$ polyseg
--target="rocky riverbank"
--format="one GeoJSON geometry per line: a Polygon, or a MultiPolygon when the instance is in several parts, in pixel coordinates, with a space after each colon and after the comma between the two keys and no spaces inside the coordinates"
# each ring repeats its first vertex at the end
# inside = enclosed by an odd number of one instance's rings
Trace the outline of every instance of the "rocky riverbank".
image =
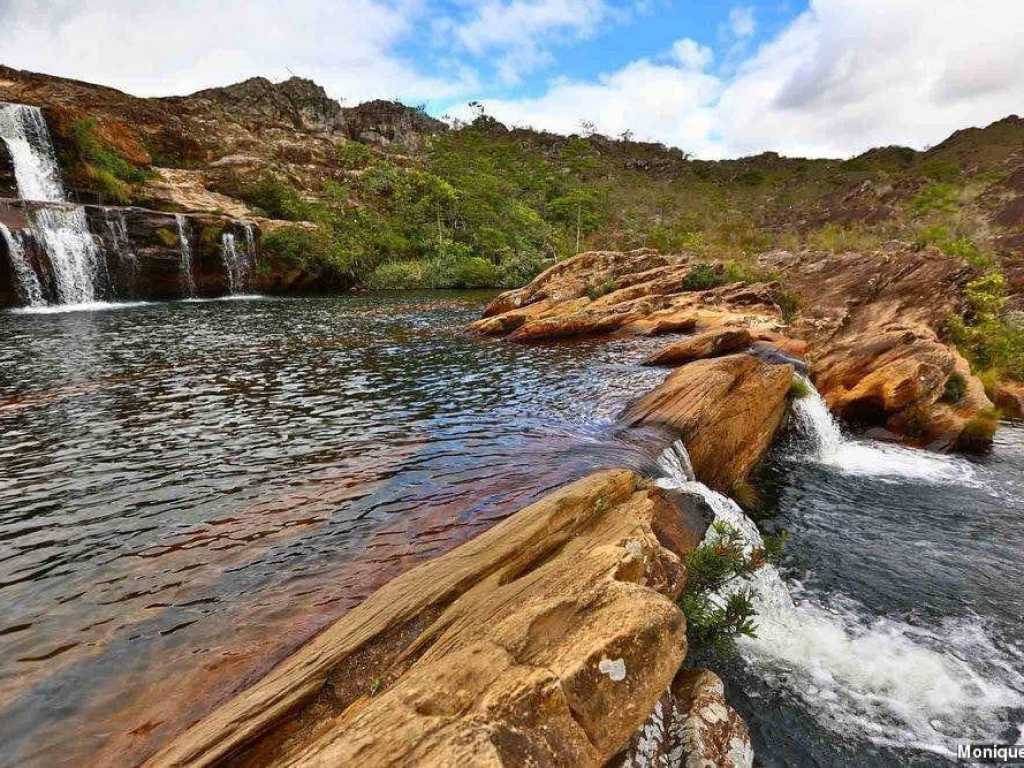
{"type": "Polygon", "coordinates": [[[940,450],[976,450],[989,444],[998,422],[984,387],[961,354],[941,336],[942,326],[953,313],[961,310],[972,269],[935,248],[916,249],[894,242],[884,249],[866,254],[791,253],[782,251],[764,253],[747,266],[705,261],[691,254],[664,255],[651,251],[585,253],[554,266],[524,288],[500,295],[473,327],[480,334],[506,336],[510,341],[533,342],[596,334],[686,334],[647,361],[655,365],[674,365],[746,350],[769,357],[804,356],[811,377],[834,412],[879,436],[940,450]],[[951,394],[950,380],[962,382],[962,390],[951,394]]]}

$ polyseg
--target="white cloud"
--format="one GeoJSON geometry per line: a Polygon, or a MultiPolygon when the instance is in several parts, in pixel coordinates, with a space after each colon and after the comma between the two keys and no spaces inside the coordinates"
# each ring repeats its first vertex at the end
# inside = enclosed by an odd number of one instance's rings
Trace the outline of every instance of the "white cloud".
{"type": "Polygon", "coordinates": [[[741,39],[751,37],[756,30],[756,22],[753,8],[748,6],[734,7],[730,10],[729,17],[729,24],[732,34],[736,37],[741,39]]]}
{"type": "MultiPolygon", "coordinates": [[[[556,82],[538,98],[485,102],[496,118],[559,131],[577,130],[580,118],[592,119],[603,133],[614,134],[629,127],[639,136],[674,144],[703,157],[735,156],[773,150],[795,156],[848,156],[876,146],[898,143],[919,147],[938,142],[960,127],[986,124],[1023,108],[1024,80],[1020,73],[1024,55],[1024,1],[1006,0],[811,0],[811,7],[727,74],[710,72],[711,53],[690,39],[676,42],[663,65],[643,58],[590,82],[556,82]]],[[[733,24],[736,35],[748,28],[733,24]]]]}
{"type": "Polygon", "coordinates": [[[418,32],[415,25],[422,10],[416,3],[399,0],[309,0],[287,4],[257,0],[230,0],[215,3],[187,0],[145,3],[128,0],[105,0],[102,4],[63,0],[43,4],[34,0],[13,0],[0,10],[0,60],[11,66],[112,85],[139,95],[180,94],[261,75],[280,80],[291,73],[317,80],[334,96],[353,101],[384,96],[417,99],[460,95],[476,85],[472,71],[455,69],[445,77],[426,74],[393,52],[398,42],[418,32]]]}
{"type": "Polygon", "coordinates": [[[542,128],[564,133],[579,132],[583,120],[593,122],[599,132],[614,136],[630,129],[638,140],[657,140],[704,154],[719,154],[719,148],[709,139],[714,127],[713,105],[722,86],[717,78],[697,69],[669,64],[660,64],[643,58],[593,83],[558,81],[540,98],[519,100],[487,100],[483,102],[489,114],[512,125],[542,128]]]}
{"type": "Polygon", "coordinates": [[[730,155],[772,148],[791,154],[846,155],[891,142],[919,146],[939,141],[958,128],[985,124],[1019,110],[1024,102],[1024,78],[1020,78],[1020,65],[1024,60],[1024,4],[1016,0],[944,0],[813,0],[810,9],[745,62],[723,93],[717,108],[718,127],[730,155]]]}
{"type": "Polygon", "coordinates": [[[671,55],[683,69],[692,70],[703,70],[710,66],[714,59],[713,51],[708,47],[704,46],[689,38],[685,38],[674,42],[671,51],[671,55]]]}
{"type": "Polygon", "coordinates": [[[473,8],[472,14],[462,20],[444,19],[439,27],[447,32],[471,54],[478,56],[494,51],[500,53],[496,65],[501,80],[507,84],[517,83],[523,75],[551,64],[554,60],[549,47],[591,37],[607,22],[624,18],[623,11],[614,8],[602,0],[487,0],[473,8]]]}

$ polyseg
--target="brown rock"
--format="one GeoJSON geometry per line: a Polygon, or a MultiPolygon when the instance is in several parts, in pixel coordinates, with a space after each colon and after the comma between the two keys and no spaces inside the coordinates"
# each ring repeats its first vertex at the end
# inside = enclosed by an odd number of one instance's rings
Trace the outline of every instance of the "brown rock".
{"type": "Polygon", "coordinates": [[[1006,416],[1019,419],[1024,417],[1024,383],[1008,381],[999,383],[995,393],[995,404],[1006,416]]]}
{"type": "Polygon", "coordinates": [[[659,700],[652,715],[630,742],[629,747],[613,764],[618,768],[646,768],[650,766],[684,766],[688,768],[751,768],[753,760],[753,751],[748,730],[743,720],[725,701],[723,682],[713,673],[703,669],[682,669],[676,677],[671,687],[659,700]]]}
{"type": "Polygon", "coordinates": [[[708,331],[672,344],[645,360],[643,365],[677,365],[694,360],[719,356],[742,350],[750,345],[753,339],[749,331],[744,328],[732,328],[724,327],[708,331]]]}
{"type": "Polygon", "coordinates": [[[794,375],[791,365],[773,365],[747,354],[735,354],[730,356],[694,362],[677,369],[657,388],[628,407],[622,418],[629,425],[658,424],[669,426],[680,434],[689,453],[696,476],[711,488],[728,493],[738,481],[745,479],[770,445],[786,411],[788,392],[794,375]]]}
{"type": "Polygon", "coordinates": [[[651,521],[670,513],[665,492],[645,488],[638,477],[625,469],[597,473],[557,491],[443,557],[430,561],[389,583],[256,684],[196,724],[149,761],[150,766],[209,766],[230,756],[238,765],[600,765],[622,750],[672,680],[685,653],[685,621],[672,599],[682,585],[680,558],[658,543],[651,521]],[[362,650],[377,647],[370,670],[379,676],[375,685],[357,685],[362,650]]]}

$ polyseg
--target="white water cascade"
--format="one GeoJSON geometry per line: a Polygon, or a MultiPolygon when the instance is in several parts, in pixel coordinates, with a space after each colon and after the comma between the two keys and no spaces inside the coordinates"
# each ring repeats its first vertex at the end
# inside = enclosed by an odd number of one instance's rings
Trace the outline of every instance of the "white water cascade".
{"type": "Polygon", "coordinates": [[[848,438],[843,433],[824,400],[809,379],[802,377],[809,393],[795,400],[793,406],[796,428],[809,450],[793,459],[816,461],[848,474],[869,475],[884,483],[904,478],[943,483],[968,483],[973,481],[974,471],[969,462],[959,458],[872,440],[848,438]]]}
{"type": "Polygon", "coordinates": [[[39,108],[16,104],[0,103],[0,138],[7,146],[13,160],[19,195],[22,199],[55,204],[33,210],[31,214],[32,229],[50,259],[58,302],[64,304],[81,304],[95,301],[95,278],[98,262],[98,249],[89,230],[84,208],[67,203],[48,130],[39,108]]]}
{"type": "Polygon", "coordinates": [[[251,231],[251,225],[245,225],[247,247],[244,253],[240,253],[236,241],[234,234],[227,232],[222,233],[222,254],[229,286],[230,294],[242,294],[248,287],[253,265],[254,238],[251,231]]]}
{"type": "MultiPolygon", "coordinates": [[[[738,640],[740,653],[770,689],[783,691],[800,700],[821,725],[841,737],[857,734],[879,745],[918,749],[949,756],[951,740],[972,735],[978,740],[996,738],[991,731],[996,712],[1024,705],[1024,698],[1013,689],[1024,685],[1024,672],[1014,672],[1013,688],[983,676],[974,660],[1000,655],[980,628],[953,623],[927,629],[894,619],[873,617],[863,606],[840,595],[802,599],[798,605],[774,565],[764,565],[749,580],[732,586],[736,589],[750,587],[757,616],[757,637],[738,640]]],[[[660,486],[701,496],[712,510],[716,521],[724,521],[741,533],[748,552],[764,545],[756,525],[733,501],[695,480],[684,445],[678,441],[659,457],[660,486]]],[[[813,423],[825,425],[818,412],[813,423]]]]}
{"type": "Polygon", "coordinates": [[[180,247],[181,261],[181,270],[183,285],[188,298],[194,298],[196,294],[196,287],[194,277],[192,273],[191,256],[191,248],[187,232],[187,222],[183,214],[175,214],[177,228],[180,247]]]}
{"type": "Polygon", "coordinates": [[[4,240],[13,266],[19,292],[26,305],[31,307],[45,305],[42,289],[37,276],[26,258],[20,236],[14,234],[4,224],[0,223],[0,237],[4,240]]]}

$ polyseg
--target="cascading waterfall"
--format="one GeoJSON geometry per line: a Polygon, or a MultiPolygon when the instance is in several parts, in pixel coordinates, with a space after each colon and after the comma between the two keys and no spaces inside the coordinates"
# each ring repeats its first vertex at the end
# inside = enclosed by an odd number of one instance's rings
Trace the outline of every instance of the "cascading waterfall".
{"type": "Polygon", "coordinates": [[[244,253],[239,252],[234,233],[226,232],[222,233],[222,254],[229,286],[230,294],[242,294],[248,289],[255,258],[255,240],[252,225],[247,223],[243,225],[246,239],[246,247],[244,253]]]}
{"type": "Polygon", "coordinates": [[[26,257],[20,237],[11,232],[4,224],[0,223],[0,237],[4,240],[13,266],[19,294],[28,307],[45,305],[42,289],[38,277],[26,257]]]}
{"type": "MultiPolygon", "coordinates": [[[[791,696],[801,699],[822,726],[836,731],[839,737],[855,732],[880,745],[920,749],[948,755],[951,738],[966,737],[969,731],[980,737],[995,738],[991,731],[994,712],[1024,705],[1021,695],[1001,682],[987,679],[970,660],[991,641],[979,634],[954,640],[950,637],[963,629],[940,627],[932,631],[887,618],[866,618],[868,612],[854,602],[834,594],[826,605],[807,599],[797,605],[777,569],[768,563],[754,573],[751,579],[730,588],[750,588],[757,615],[757,637],[738,640],[740,653],[772,689],[788,691],[791,696]]],[[[748,552],[764,546],[756,524],[730,499],[695,480],[684,444],[676,442],[659,457],[659,486],[701,496],[713,512],[716,521],[723,521],[740,532],[748,552]]],[[[803,414],[814,417],[812,423],[827,427],[813,400],[803,414]]]]}
{"type": "Polygon", "coordinates": [[[970,483],[975,473],[969,463],[956,457],[930,453],[876,441],[852,439],[846,436],[829,410],[825,401],[809,379],[802,377],[808,393],[794,401],[793,410],[797,430],[808,450],[793,458],[813,461],[830,466],[845,473],[874,476],[882,482],[902,478],[915,478],[932,482],[970,483]]]}
{"type": "Polygon", "coordinates": [[[191,248],[187,232],[187,222],[184,215],[180,214],[175,214],[175,219],[177,228],[180,247],[181,261],[181,270],[183,286],[188,298],[194,298],[196,294],[196,287],[194,277],[192,273],[191,256],[191,248]]]}
{"type": "Polygon", "coordinates": [[[2,103],[0,107],[0,137],[7,146],[13,160],[19,195],[22,199],[55,204],[31,211],[32,230],[50,258],[58,301],[64,304],[88,303],[95,300],[95,278],[99,260],[97,246],[89,230],[84,208],[67,203],[48,129],[39,108],[24,105],[2,103]]]}

